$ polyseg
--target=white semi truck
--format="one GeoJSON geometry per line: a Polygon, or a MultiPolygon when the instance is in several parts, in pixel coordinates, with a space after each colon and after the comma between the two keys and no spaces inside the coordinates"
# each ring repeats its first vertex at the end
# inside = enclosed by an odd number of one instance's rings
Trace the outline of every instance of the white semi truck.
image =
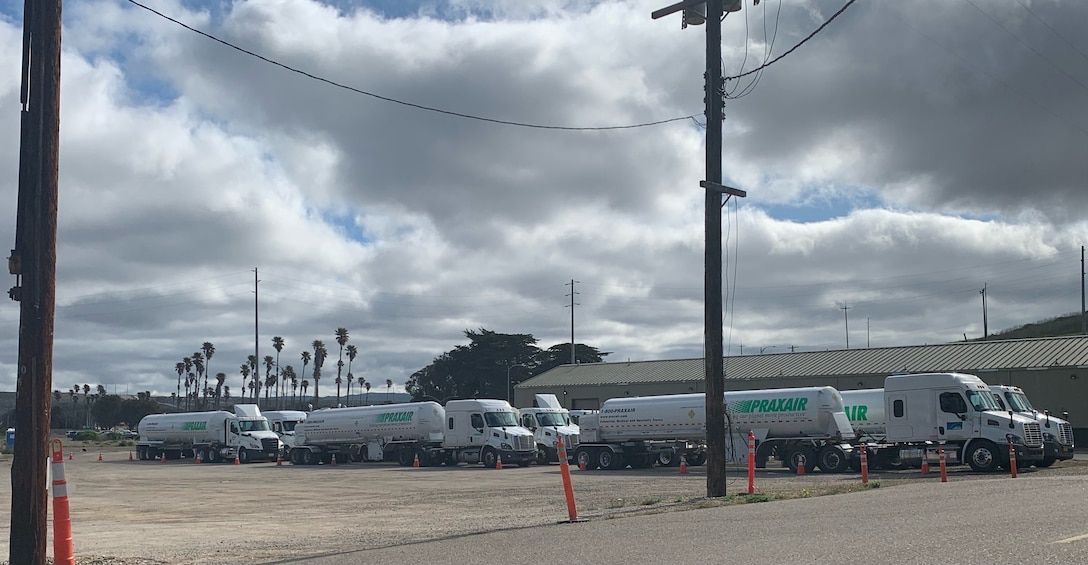
{"type": "Polygon", "coordinates": [[[1071,424],[1067,420],[1051,416],[1049,412],[1045,410],[1041,413],[1034,409],[1023,390],[1018,387],[1005,385],[990,385],[996,401],[1003,410],[1012,411],[1032,419],[1039,424],[1043,439],[1044,454],[1043,459],[1035,464],[1040,467],[1049,467],[1057,461],[1073,459],[1074,454],[1074,436],[1071,424]]]}
{"type": "Polygon", "coordinates": [[[551,462],[558,462],[558,439],[562,438],[568,458],[572,458],[579,443],[579,427],[571,421],[568,410],[562,407],[555,394],[536,394],[532,407],[518,409],[521,425],[533,432],[536,445],[536,463],[547,464],[551,462]]]}
{"type": "Polygon", "coordinates": [[[295,445],[290,451],[290,462],[297,465],[355,461],[395,461],[404,466],[411,466],[417,458],[421,466],[478,463],[493,468],[500,462],[528,466],[537,456],[532,432],[518,425],[516,411],[503,399],[449,400],[445,407],[435,402],[408,403],[345,408],[323,409],[309,413],[307,419],[295,426],[295,445]]]}
{"type": "Polygon", "coordinates": [[[234,405],[234,412],[220,411],[147,415],[138,424],[139,438],[136,445],[136,452],[140,460],[158,459],[164,456],[168,459],[178,459],[182,457],[198,457],[205,462],[212,463],[236,458],[242,463],[261,460],[276,460],[281,448],[281,443],[276,434],[269,429],[268,421],[261,415],[257,405],[234,405]]]}
{"type": "Polygon", "coordinates": [[[289,457],[289,451],[295,445],[296,439],[295,430],[296,426],[307,418],[308,413],[303,411],[295,410],[278,410],[276,411],[266,411],[262,413],[268,420],[271,430],[278,435],[283,445],[283,452],[284,458],[289,457]]]}
{"type": "MultiPolygon", "coordinates": [[[[728,460],[741,461],[747,451],[748,432],[753,432],[758,443],[757,458],[781,457],[794,471],[803,459],[806,470],[815,470],[817,466],[826,472],[841,472],[849,467],[850,441],[854,436],[838,391],[831,387],[802,387],[798,388],[725,392],[728,460]]],[[[634,468],[644,468],[655,464],[676,465],[683,456],[688,464],[700,465],[706,461],[705,394],[699,393],[610,399],[602,404],[599,413],[582,415],[579,421],[581,443],[575,453],[576,461],[587,468],[621,469],[628,465],[634,468]]]]}
{"type": "MultiPolygon", "coordinates": [[[[855,446],[858,453],[862,445],[866,446],[869,465],[875,468],[902,468],[920,465],[923,457],[936,462],[938,447],[943,444],[948,464],[968,463],[974,471],[987,472],[1009,466],[1009,442],[1013,444],[1019,466],[1027,466],[1043,460],[1042,436],[1039,424],[1032,419],[1002,409],[996,402],[989,386],[976,376],[956,372],[887,376],[884,389],[868,389],[841,392],[847,415],[859,439],[855,446]]],[[[856,468],[859,460],[853,457],[851,464],[856,468]]]]}

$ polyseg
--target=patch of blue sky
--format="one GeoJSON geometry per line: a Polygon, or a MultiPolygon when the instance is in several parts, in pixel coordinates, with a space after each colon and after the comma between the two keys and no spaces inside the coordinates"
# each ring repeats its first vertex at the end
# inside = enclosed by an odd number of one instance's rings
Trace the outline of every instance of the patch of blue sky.
{"type": "Polygon", "coordinates": [[[758,205],[770,216],[775,219],[800,223],[815,223],[848,216],[852,211],[859,210],[881,208],[886,206],[881,200],[874,195],[866,192],[839,196],[834,196],[823,194],[817,195],[812,198],[794,203],[770,203],[758,205]]]}
{"type": "MultiPolygon", "coordinates": [[[[210,23],[217,29],[232,9],[232,2],[221,0],[217,1],[201,0],[182,0],[181,3],[186,10],[199,13],[201,12],[209,14],[211,21],[210,23]]],[[[210,29],[203,31],[211,31],[210,29]]]]}
{"type": "Polygon", "coordinates": [[[0,18],[15,25],[22,26],[23,20],[23,10],[24,4],[22,1],[12,0],[0,2],[0,18]]]}
{"type": "Polygon", "coordinates": [[[328,212],[323,212],[322,217],[323,221],[328,224],[334,226],[347,238],[365,245],[373,242],[374,238],[367,234],[364,227],[355,221],[356,216],[352,214],[347,214],[328,212]]]}

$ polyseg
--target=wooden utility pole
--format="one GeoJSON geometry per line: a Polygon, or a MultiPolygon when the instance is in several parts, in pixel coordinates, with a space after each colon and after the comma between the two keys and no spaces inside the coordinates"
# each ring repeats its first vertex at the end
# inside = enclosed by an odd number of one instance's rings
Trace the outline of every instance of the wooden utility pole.
{"type": "Polygon", "coordinates": [[[48,493],[46,489],[51,401],[51,382],[55,295],[60,96],[61,0],[25,0],[21,87],[21,126],[16,233],[15,247],[9,258],[9,272],[16,276],[16,285],[9,290],[9,296],[20,303],[19,345],[15,419],[17,438],[11,471],[12,489],[9,541],[9,562],[13,565],[40,565],[46,562],[48,493]]]}
{"type": "Polygon", "coordinates": [[[689,23],[696,25],[706,23],[705,76],[705,107],[706,127],[705,180],[699,183],[705,190],[704,321],[704,364],[706,385],[705,406],[707,449],[707,497],[721,497],[726,495],[725,452],[726,443],[723,326],[721,212],[723,195],[742,197],[747,195],[744,191],[722,185],[722,124],[724,117],[724,87],[721,64],[721,27],[727,1],[731,11],[740,10],[738,0],[684,0],[652,13],[654,19],[679,11],[685,11],[684,26],[688,25],[688,10],[700,11],[705,2],[705,14],[689,23]]]}

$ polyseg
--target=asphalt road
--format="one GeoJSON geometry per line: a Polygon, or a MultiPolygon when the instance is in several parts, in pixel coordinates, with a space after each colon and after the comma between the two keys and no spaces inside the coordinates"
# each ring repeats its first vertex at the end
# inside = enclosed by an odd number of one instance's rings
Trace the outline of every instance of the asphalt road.
{"type": "Polygon", "coordinates": [[[513,563],[629,565],[633,563],[672,565],[679,563],[814,564],[874,563],[971,565],[976,564],[1088,564],[1088,476],[1046,476],[1041,473],[1028,477],[912,484],[840,495],[740,505],[578,523],[541,526],[276,562],[295,565],[358,564],[509,564],[513,563]]]}

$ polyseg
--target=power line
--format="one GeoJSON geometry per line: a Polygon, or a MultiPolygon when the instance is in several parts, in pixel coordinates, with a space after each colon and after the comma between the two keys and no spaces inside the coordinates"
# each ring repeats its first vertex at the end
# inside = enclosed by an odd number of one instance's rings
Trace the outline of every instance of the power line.
{"type": "Polygon", "coordinates": [[[693,114],[677,117],[640,123],[610,126],[581,127],[549,125],[492,118],[448,110],[405,101],[356,88],[290,66],[233,44],[208,33],[192,27],[182,22],[134,0],[126,0],[130,3],[193,32],[233,49],[289,71],[335,87],[387,102],[435,113],[496,124],[536,129],[567,131],[607,131],[633,129],[661,125],[695,118],[699,114],[693,114]]]}

